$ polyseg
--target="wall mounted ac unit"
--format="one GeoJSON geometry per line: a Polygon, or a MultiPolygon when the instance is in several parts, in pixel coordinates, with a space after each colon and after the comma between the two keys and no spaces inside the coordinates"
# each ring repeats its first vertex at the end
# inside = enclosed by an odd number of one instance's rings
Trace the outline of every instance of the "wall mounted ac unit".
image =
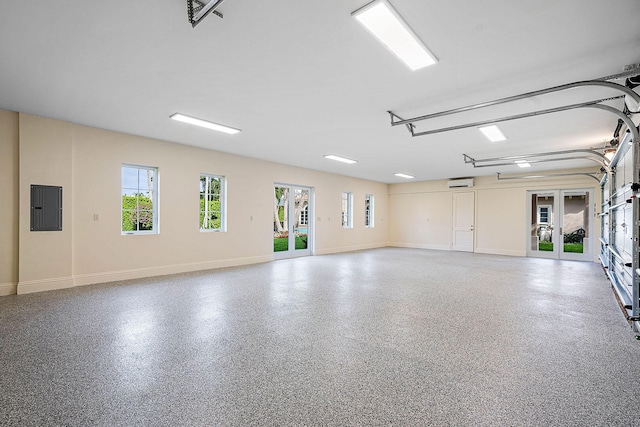
{"type": "Polygon", "coordinates": [[[466,178],[464,179],[459,179],[449,180],[447,184],[448,184],[448,188],[469,188],[473,187],[473,178],[466,178]]]}

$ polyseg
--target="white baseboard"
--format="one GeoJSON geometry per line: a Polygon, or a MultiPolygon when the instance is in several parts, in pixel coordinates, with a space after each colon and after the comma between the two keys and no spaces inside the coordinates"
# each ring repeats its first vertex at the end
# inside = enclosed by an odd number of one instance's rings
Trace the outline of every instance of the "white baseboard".
{"type": "Polygon", "coordinates": [[[273,261],[273,255],[261,256],[213,261],[162,266],[149,268],[124,270],[98,273],[74,275],[74,286],[80,286],[119,281],[174,274],[236,266],[261,263],[273,261]]]}
{"type": "Polygon", "coordinates": [[[518,251],[514,250],[501,250],[482,248],[476,248],[475,253],[489,254],[496,255],[500,255],[520,257],[524,257],[527,255],[525,250],[518,251]]]}
{"type": "MultiPolygon", "coordinates": [[[[450,246],[444,245],[427,244],[417,243],[391,243],[390,245],[394,247],[438,250],[449,251],[453,249],[450,246]]],[[[513,256],[522,257],[526,256],[526,250],[519,251],[509,250],[501,250],[482,248],[475,248],[474,252],[477,253],[498,255],[513,256]]]]}
{"type": "Polygon", "coordinates": [[[404,248],[421,249],[442,250],[446,251],[450,251],[451,247],[448,245],[423,244],[421,243],[404,243],[392,242],[389,246],[396,247],[404,248]]]}
{"type": "Polygon", "coordinates": [[[362,250],[372,249],[376,249],[391,246],[387,243],[377,243],[375,244],[368,244],[347,246],[332,248],[327,248],[320,250],[316,250],[314,254],[317,255],[326,255],[346,252],[350,252],[362,250]]]}
{"type": "Polygon", "coordinates": [[[0,285],[0,295],[8,295],[12,293],[22,294],[69,288],[72,287],[127,280],[205,270],[261,263],[273,261],[273,255],[262,256],[193,263],[138,269],[125,270],[77,275],[70,277],[37,280],[21,282],[17,285],[8,284],[0,285]]]}
{"type": "Polygon", "coordinates": [[[63,278],[40,279],[42,280],[22,281],[17,284],[17,294],[23,294],[68,288],[75,287],[73,277],[62,277],[63,278]]]}
{"type": "Polygon", "coordinates": [[[10,283],[0,283],[0,296],[4,296],[13,295],[17,294],[17,285],[18,284],[9,282],[10,283]]]}

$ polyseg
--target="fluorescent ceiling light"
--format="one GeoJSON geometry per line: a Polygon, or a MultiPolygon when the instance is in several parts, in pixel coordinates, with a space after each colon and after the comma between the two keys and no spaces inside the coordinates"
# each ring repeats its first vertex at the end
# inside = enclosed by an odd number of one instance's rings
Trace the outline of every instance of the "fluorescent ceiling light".
{"type": "Polygon", "coordinates": [[[525,160],[518,160],[514,162],[521,168],[527,168],[532,166],[525,160]]]}
{"type": "Polygon", "coordinates": [[[401,178],[409,179],[413,179],[415,178],[414,176],[402,173],[395,173],[394,175],[401,178]]]}
{"type": "Polygon", "coordinates": [[[376,0],[353,12],[352,16],[356,19],[363,25],[383,44],[412,70],[416,70],[436,63],[437,59],[427,48],[393,7],[387,0],[376,0]]]}
{"type": "Polygon", "coordinates": [[[496,142],[503,141],[507,139],[505,135],[497,125],[492,125],[478,128],[491,142],[496,142]]]}
{"type": "Polygon", "coordinates": [[[223,125],[195,118],[178,113],[176,113],[170,116],[172,119],[186,123],[210,129],[229,134],[235,134],[240,132],[242,130],[233,128],[223,125]]]}
{"type": "Polygon", "coordinates": [[[335,155],[329,154],[331,155],[325,155],[324,158],[341,162],[349,164],[353,164],[358,163],[357,161],[342,157],[335,155]]]}

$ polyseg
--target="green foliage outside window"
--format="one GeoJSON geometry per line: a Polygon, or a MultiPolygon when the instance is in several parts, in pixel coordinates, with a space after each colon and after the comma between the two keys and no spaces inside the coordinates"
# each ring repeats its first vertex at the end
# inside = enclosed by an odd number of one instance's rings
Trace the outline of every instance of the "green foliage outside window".
{"type": "Polygon", "coordinates": [[[208,215],[207,221],[205,221],[205,202],[203,198],[200,199],[200,229],[212,229],[216,230],[221,228],[221,210],[220,201],[209,201],[208,204],[207,217],[208,215]]]}
{"type": "Polygon", "coordinates": [[[133,231],[144,231],[153,230],[153,203],[149,198],[139,194],[135,195],[122,195],[122,232],[133,231]]]}
{"type": "Polygon", "coordinates": [[[222,210],[221,202],[223,187],[223,177],[211,175],[200,175],[200,202],[199,207],[200,211],[199,226],[201,230],[222,230],[222,210]]]}

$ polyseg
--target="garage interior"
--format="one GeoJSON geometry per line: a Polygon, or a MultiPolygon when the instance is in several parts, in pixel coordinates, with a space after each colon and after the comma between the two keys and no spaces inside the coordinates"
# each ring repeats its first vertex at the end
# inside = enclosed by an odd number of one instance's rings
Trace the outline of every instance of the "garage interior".
{"type": "Polygon", "coordinates": [[[635,391],[637,335],[640,330],[640,156],[638,130],[640,119],[640,3],[630,0],[539,3],[390,0],[356,0],[293,4],[211,0],[115,1],[81,5],[65,0],[39,5],[13,1],[0,7],[0,359],[7,368],[0,378],[0,423],[11,425],[184,425],[543,424],[632,424],[636,417],[627,407],[635,391]],[[394,21],[395,40],[380,42],[372,26],[387,13],[394,21]],[[407,61],[392,45],[405,37],[420,52],[407,61]],[[287,192],[304,195],[304,205],[284,204],[287,192]],[[134,189],[126,181],[127,170],[143,174],[134,189]],[[277,238],[286,240],[284,250],[274,250],[277,238]]]}

